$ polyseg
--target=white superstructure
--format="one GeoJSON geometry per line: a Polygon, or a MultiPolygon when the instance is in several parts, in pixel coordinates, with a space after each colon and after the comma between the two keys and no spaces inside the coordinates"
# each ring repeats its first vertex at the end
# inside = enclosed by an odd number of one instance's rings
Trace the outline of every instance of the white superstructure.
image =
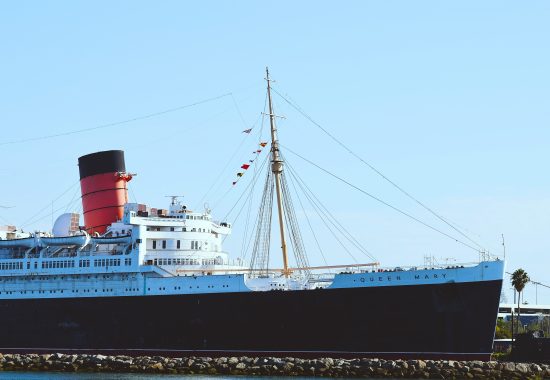
{"type": "Polygon", "coordinates": [[[313,275],[308,278],[284,275],[282,271],[274,272],[267,276],[255,276],[243,263],[232,261],[222,247],[222,238],[231,233],[231,224],[214,221],[208,211],[193,213],[177,202],[173,203],[164,215],[149,216],[147,212],[139,212],[140,205],[131,202],[125,205],[123,219],[112,224],[103,236],[91,236],[82,231],[66,237],[37,235],[0,241],[0,299],[129,296],[282,290],[301,290],[323,288],[390,286],[470,281],[498,277],[503,267],[499,262],[482,263],[473,267],[387,269],[344,268],[345,273],[337,274],[313,275]]]}

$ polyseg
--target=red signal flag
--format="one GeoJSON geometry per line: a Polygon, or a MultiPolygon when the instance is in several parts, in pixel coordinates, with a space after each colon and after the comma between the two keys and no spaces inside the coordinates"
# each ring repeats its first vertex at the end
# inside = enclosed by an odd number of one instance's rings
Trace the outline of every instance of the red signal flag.
{"type": "Polygon", "coordinates": [[[261,147],[265,147],[267,144],[267,142],[262,142],[259,144],[261,147]]]}
{"type": "Polygon", "coordinates": [[[243,164],[241,167],[242,169],[246,170],[251,166],[248,164],[243,164]]]}

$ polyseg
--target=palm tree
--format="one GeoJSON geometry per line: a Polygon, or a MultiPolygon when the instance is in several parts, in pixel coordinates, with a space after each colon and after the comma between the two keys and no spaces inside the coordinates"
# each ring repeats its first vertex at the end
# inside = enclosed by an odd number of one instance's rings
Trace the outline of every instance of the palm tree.
{"type": "MultiPolygon", "coordinates": [[[[525,286],[530,280],[529,276],[524,270],[520,268],[513,272],[511,276],[511,283],[512,285],[518,293],[518,305],[517,320],[520,321],[520,305],[521,293],[525,287],[525,286]]],[[[512,325],[513,327],[513,320],[512,325]]]]}

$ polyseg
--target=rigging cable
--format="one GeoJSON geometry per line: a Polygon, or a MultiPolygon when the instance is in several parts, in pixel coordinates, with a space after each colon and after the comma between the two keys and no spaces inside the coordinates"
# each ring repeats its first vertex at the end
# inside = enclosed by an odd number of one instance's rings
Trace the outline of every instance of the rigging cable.
{"type": "Polygon", "coordinates": [[[442,235],[447,237],[477,252],[480,250],[474,247],[473,246],[446,233],[437,228],[430,225],[423,221],[400,209],[394,206],[371,194],[346,180],[327,170],[316,164],[285,146],[284,148],[293,154],[310,164],[316,167],[327,174],[335,178],[353,188],[382,204],[423,225],[428,228],[441,234],[442,235]]]}
{"type": "Polygon", "coordinates": [[[284,216],[293,251],[297,266],[303,268],[301,271],[308,277],[311,275],[308,269],[309,264],[300,229],[295,213],[292,199],[286,178],[286,174],[284,170],[280,176],[280,182],[283,196],[282,196],[284,212],[284,216]]]}
{"type": "Polygon", "coordinates": [[[373,166],[373,165],[366,161],[348,147],[314,120],[297,105],[288,99],[275,89],[273,87],[272,90],[293,108],[309,121],[320,129],[335,142],[360,161],[409,198],[418,204],[437,218],[446,224],[479,248],[475,250],[483,249],[483,247],[478,243],[465,234],[437,213],[422,202],[413,196],[373,166]]]}
{"type": "MultiPolygon", "coordinates": [[[[243,145],[247,139],[250,135],[249,134],[245,134],[241,141],[239,145],[232,155],[227,161],[225,165],[208,190],[198,203],[201,204],[208,196],[212,190],[218,183],[224,179],[223,175],[226,171],[228,167],[232,162],[235,157],[240,151],[243,145]]],[[[263,128],[263,118],[261,113],[259,116],[251,127],[253,129],[257,125],[260,120],[262,120],[259,139],[261,139],[261,135],[263,128]]],[[[231,188],[216,202],[216,205],[230,192],[231,188]]],[[[220,185],[216,187],[215,194],[221,188],[221,182],[220,185]]],[[[236,106],[239,114],[241,114],[237,106],[236,106]]],[[[265,109],[265,100],[264,102],[264,111],[265,109]]],[[[266,100],[267,102],[267,95],[266,100]]]]}
{"type": "MultiPolygon", "coordinates": [[[[26,227],[28,224],[32,224],[49,216],[51,215],[49,214],[37,220],[35,220],[43,211],[51,207],[52,206],[50,205],[58,200],[71,190],[77,185],[79,184],[80,180],[78,180],[71,185],[63,192],[57,197],[50,202],[36,213],[25,221],[25,222],[20,225],[20,228],[26,227]]],[[[62,208],[61,208],[55,211],[58,211],[64,208],[62,206],[62,208]]]]}
{"type": "MultiPolygon", "coordinates": [[[[248,240],[248,234],[250,223],[251,217],[252,207],[254,196],[254,191],[255,185],[253,185],[251,189],[251,194],[249,198],[249,202],[246,217],[244,236],[241,247],[241,253],[239,257],[244,263],[250,244],[250,240],[248,240]],[[248,244],[245,242],[248,241],[248,244]]],[[[261,115],[261,123],[260,130],[258,138],[258,144],[262,143],[262,136],[264,128],[265,115],[265,111],[267,106],[267,94],[266,94],[263,113],[261,115]]],[[[253,164],[254,173],[254,177],[258,171],[258,165],[255,159],[253,164]]]]}
{"type": "Polygon", "coordinates": [[[291,174],[296,179],[298,184],[314,208],[317,208],[320,212],[316,212],[322,220],[328,220],[338,232],[340,232],[344,238],[348,240],[353,246],[370,259],[374,261],[378,261],[375,256],[360,243],[338,220],[319,199],[311,189],[307,185],[292,166],[288,165],[288,160],[287,165],[291,174]],[[324,218],[320,215],[321,212],[323,214],[324,218]]]}
{"type": "Polygon", "coordinates": [[[72,198],[64,212],[67,213],[70,211],[70,207],[72,206],[76,199],[80,199],[82,197],[77,197],[77,195],[80,189],[79,187],[76,187],[72,198]]]}
{"type": "MultiPolygon", "coordinates": [[[[267,159],[265,159],[258,170],[255,170],[253,177],[252,182],[245,190],[241,196],[248,191],[248,195],[236,216],[232,221],[231,224],[235,224],[239,218],[247,203],[247,200],[249,206],[247,209],[247,218],[249,217],[251,210],[252,199],[254,195],[254,190],[257,182],[260,176],[259,175],[263,170],[267,159]],[[250,188],[250,190],[246,189],[250,188]]],[[[248,234],[248,230],[249,220],[247,220],[245,226],[245,234],[243,239],[242,250],[244,249],[244,245],[248,234]]],[[[250,246],[251,240],[248,240],[249,242],[245,250],[241,252],[241,256],[238,257],[244,261],[247,252],[250,246]]],[[[222,242],[224,242],[228,235],[223,238],[222,242]]],[[[240,197],[235,206],[239,203],[241,198],[240,197]]]]}
{"type": "Polygon", "coordinates": [[[0,142],[0,146],[43,140],[65,136],[111,127],[125,124],[158,116],[178,111],[196,106],[202,104],[210,102],[232,95],[232,92],[198,101],[193,103],[172,108],[161,111],[148,114],[124,120],[81,129],[70,131],[54,134],[9,141],[0,142]]]}
{"type": "MultiPolygon", "coordinates": [[[[295,193],[297,198],[305,217],[317,247],[320,253],[322,258],[325,265],[325,266],[329,266],[325,256],[311,223],[307,212],[306,211],[298,192],[294,181],[293,180],[293,176],[291,172],[290,175],[290,181],[295,193]]],[[[288,164],[287,162],[287,166],[288,168],[288,164]]]]}
{"type": "Polygon", "coordinates": [[[263,270],[267,276],[269,269],[269,260],[271,236],[272,213],[274,194],[274,177],[272,171],[268,168],[264,185],[264,189],[262,193],[262,197],[258,211],[255,230],[256,232],[249,266],[252,271],[257,270],[261,275],[263,270]]]}
{"type": "Polygon", "coordinates": [[[233,94],[231,92],[231,97],[234,105],[241,120],[243,124],[243,126],[248,127],[248,125],[246,122],[240,109],[233,94]]]}
{"type": "MultiPolygon", "coordinates": [[[[326,221],[331,219],[325,214],[321,215],[323,212],[319,206],[315,203],[307,192],[303,188],[299,181],[297,181],[298,185],[302,190],[315,211],[319,218],[334,238],[340,245],[348,254],[355,263],[359,263],[359,262],[347,247],[330,227],[326,221]]],[[[291,170],[291,175],[296,179],[295,175],[291,170]]],[[[287,167],[289,167],[288,164],[287,162],[287,167]]]]}
{"type": "MultiPolygon", "coordinates": [[[[251,186],[252,184],[256,182],[259,176],[255,173],[251,181],[244,190],[243,192],[232,207],[226,214],[223,220],[227,220],[229,216],[240,202],[241,199],[251,186]]],[[[269,156],[266,156],[260,167],[259,173],[262,170],[268,160],[269,156]]],[[[239,213],[240,215],[240,210],[239,213]]]]}

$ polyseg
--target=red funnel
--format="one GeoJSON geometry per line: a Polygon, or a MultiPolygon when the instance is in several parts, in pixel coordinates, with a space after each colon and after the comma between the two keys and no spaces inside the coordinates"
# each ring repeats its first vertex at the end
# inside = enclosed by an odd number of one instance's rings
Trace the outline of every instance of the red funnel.
{"type": "Polygon", "coordinates": [[[122,219],[124,206],[128,202],[127,187],[127,182],[132,178],[125,173],[124,151],[119,150],[106,151],[98,152],[86,155],[79,158],[80,183],[81,187],[83,211],[85,228],[87,232],[92,233],[96,232],[103,234],[108,226],[117,221],[122,219]]]}

